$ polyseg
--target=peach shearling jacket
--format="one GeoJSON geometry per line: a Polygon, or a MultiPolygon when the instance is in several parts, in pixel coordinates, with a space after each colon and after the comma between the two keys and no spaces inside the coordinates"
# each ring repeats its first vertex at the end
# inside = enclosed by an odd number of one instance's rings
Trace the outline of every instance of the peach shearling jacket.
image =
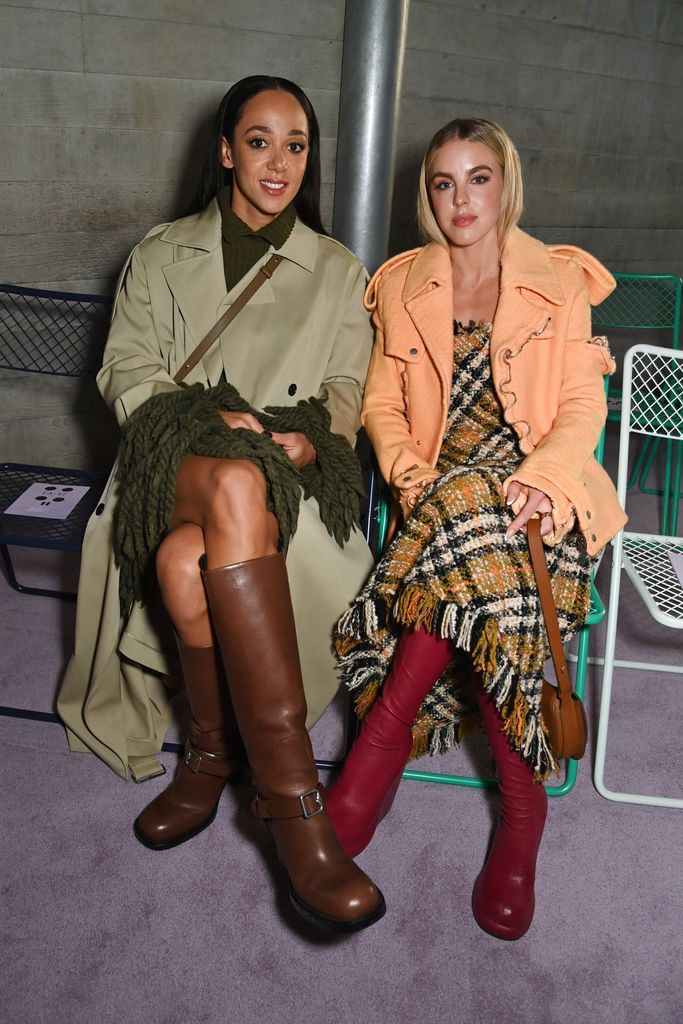
{"type": "MultiPolygon", "coordinates": [[[[490,348],[492,380],[507,422],[515,429],[524,457],[517,471],[504,482],[505,491],[512,479],[547,492],[553,503],[553,532],[544,539],[556,544],[578,520],[590,554],[597,554],[626,521],[613,485],[593,454],[606,418],[603,376],[615,369],[605,338],[591,338],[590,307],[602,301],[616,286],[613,277],[595,258],[574,246],[546,245],[513,227],[502,249],[500,294],[492,329],[490,348]]],[[[376,453],[381,471],[399,500],[403,473],[413,467],[432,469],[437,462],[447,418],[453,370],[453,281],[448,249],[434,242],[390,259],[374,275],[366,291],[365,304],[372,312],[376,331],[361,418],[376,453]]],[[[516,514],[526,501],[521,495],[511,509],[516,514]]]]}

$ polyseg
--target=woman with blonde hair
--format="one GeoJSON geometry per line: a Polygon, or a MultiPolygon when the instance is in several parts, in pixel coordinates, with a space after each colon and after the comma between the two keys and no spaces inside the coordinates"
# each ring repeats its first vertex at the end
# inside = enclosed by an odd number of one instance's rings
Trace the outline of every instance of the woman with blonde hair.
{"type": "Polygon", "coordinates": [[[625,521],[610,480],[592,456],[606,417],[603,376],[615,368],[604,338],[591,338],[590,305],[602,301],[614,287],[614,279],[596,259],[574,246],[543,244],[517,228],[524,199],[518,151],[501,127],[484,119],[457,119],[437,132],[427,149],[420,176],[418,215],[426,246],[395,256],[376,272],[365,295],[377,329],[361,417],[405,522],[353,606],[338,623],[336,647],[365,724],[328,799],[328,811],[343,846],[353,856],[366,846],[392,803],[407,757],[446,750],[463,733],[478,708],[496,762],[503,810],[487,860],[474,885],[473,908],[478,925],[496,936],[515,940],[526,932],[533,918],[535,864],[546,817],[547,799],[542,782],[556,766],[540,714],[542,674],[548,648],[524,530],[529,517],[540,517],[564,641],[580,628],[588,612],[591,561],[625,521]]]}

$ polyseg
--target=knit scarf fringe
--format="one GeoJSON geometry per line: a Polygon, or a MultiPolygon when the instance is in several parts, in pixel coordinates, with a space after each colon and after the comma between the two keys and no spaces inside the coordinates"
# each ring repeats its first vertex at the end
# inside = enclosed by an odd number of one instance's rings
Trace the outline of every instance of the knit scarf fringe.
{"type": "Polygon", "coordinates": [[[115,552],[120,571],[120,602],[124,613],[134,600],[143,601],[149,594],[157,548],[167,529],[174,505],[176,478],[181,461],[189,455],[251,460],[259,467],[266,481],[266,505],[277,518],[285,552],[297,527],[300,499],[312,497],[317,501],[322,522],[340,547],[344,546],[360,516],[360,500],[364,493],[360,463],[344,436],[330,433],[331,417],[322,400],[313,397],[288,407],[268,406],[262,412],[251,407],[231,384],[224,382],[205,390],[200,383],[154,396],[137,409],[122,428],[117,471],[121,494],[115,518],[115,552]],[[252,413],[269,432],[299,432],[305,434],[316,449],[317,462],[299,471],[281,448],[265,433],[227,427],[219,411],[252,413]]]}
{"type": "MultiPolygon", "coordinates": [[[[357,715],[362,718],[368,713],[378,696],[387,673],[387,666],[379,655],[373,655],[365,648],[358,650],[357,644],[383,627],[391,616],[400,626],[415,629],[422,628],[443,638],[450,638],[456,647],[469,653],[474,667],[481,675],[484,688],[490,695],[501,717],[503,731],[512,745],[533,769],[535,781],[542,781],[559,768],[550,750],[546,731],[534,698],[529,699],[520,689],[514,670],[500,643],[497,623],[461,607],[428,594],[418,586],[410,585],[403,588],[392,608],[372,600],[357,601],[341,618],[337,626],[336,648],[340,659],[344,684],[351,691],[359,691],[354,702],[357,715]]],[[[459,721],[437,722],[421,711],[414,725],[411,758],[423,755],[444,753],[471,731],[479,718],[478,714],[467,714],[459,721]]]]}

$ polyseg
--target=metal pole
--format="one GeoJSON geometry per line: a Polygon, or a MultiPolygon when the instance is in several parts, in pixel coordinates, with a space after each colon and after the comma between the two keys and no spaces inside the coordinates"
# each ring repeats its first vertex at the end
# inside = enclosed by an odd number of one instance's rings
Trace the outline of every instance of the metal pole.
{"type": "Polygon", "coordinates": [[[371,273],[383,262],[387,254],[395,164],[395,155],[400,95],[407,30],[409,0],[346,0],[339,122],[335,179],[333,235],[358,255],[371,273]]]}

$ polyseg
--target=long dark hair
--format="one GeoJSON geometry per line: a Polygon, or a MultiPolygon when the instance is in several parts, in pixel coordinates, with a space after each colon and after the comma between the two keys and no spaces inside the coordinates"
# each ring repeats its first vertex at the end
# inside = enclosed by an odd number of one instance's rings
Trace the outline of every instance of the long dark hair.
{"type": "Polygon", "coordinates": [[[216,113],[200,178],[189,212],[196,213],[204,209],[223,187],[232,182],[232,172],[220,163],[221,140],[224,136],[230,144],[234,144],[234,133],[245,106],[253,97],[264,91],[279,90],[289,92],[297,101],[307,117],[309,141],[307,163],[301,186],[294,202],[295,209],[302,222],[317,233],[327,234],[322,224],[320,210],[321,169],[320,164],[320,130],[314,110],[308,98],[298,85],[284,78],[261,75],[255,75],[241,79],[230,88],[223,98],[216,113]]]}

